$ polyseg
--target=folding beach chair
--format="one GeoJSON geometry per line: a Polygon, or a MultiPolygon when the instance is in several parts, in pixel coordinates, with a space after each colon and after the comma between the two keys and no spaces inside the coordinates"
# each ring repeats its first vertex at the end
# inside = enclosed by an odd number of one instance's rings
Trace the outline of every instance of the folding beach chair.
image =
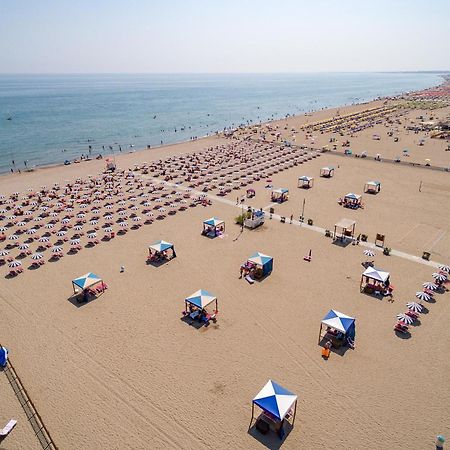
{"type": "Polygon", "coordinates": [[[16,426],[17,422],[16,420],[10,420],[7,424],[3,429],[0,429],[0,443],[8,436],[15,426],[16,426]]]}

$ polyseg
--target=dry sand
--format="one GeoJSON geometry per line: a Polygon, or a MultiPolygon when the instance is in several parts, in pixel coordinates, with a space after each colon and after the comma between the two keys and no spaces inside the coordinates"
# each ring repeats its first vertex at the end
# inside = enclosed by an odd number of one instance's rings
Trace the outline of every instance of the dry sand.
{"type": "MultiPolygon", "coordinates": [[[[450,394],[447,386],[450,360],[446,357],[450,339],[445,327],[450,319],[449,293],[437,294],[408,340],[397,337],[392,330],[396,314],[404,311],[423,281],[430,281],[433,268],[393,256],[376,255],[376,265],[390,272],[395,289],[393,303],[359,293],[363,256],[361,246],[339,247],[320,234],[298,226],[269,219],[261,229],[243,232],[232,222],[240,209],[214,200],[210,207],[197,207],[72,256],[9,280],[0,278],[2,344],[10,348],[14,364],[59,448],[70,449],[169,449],[251,449],[280,447],[276,438],[247,433],[251,412],[251,399],[270,377],[300,396],[295,427],[282,444],[285,449],[329,448],[432,449],[435,434],[450,435],[450,394]],[[331,307],[356,317],[356,349],[323,361],[317,343],[320,321],[331,307]],[[185,297],[201,287],[218,295],[220,311],[217,324],[197,330],[180,320],[185,297]],[[99,298],[81,306],[70,302],[71,280],[89,270],[102,276],[110,288],[99,298]],[[274,256],[274,271],[268,278],[251,286],[238,278],[240,264],[255,250],[274,256]],[[158,238],[174,242],[179,257],[158,268],[146,265],[147,245],[158,238]],[[213,240],[200,236],[202,220],[214,215],[226,220],[226,237],[213,240]],[[311,264],[301,259],[311,248],[313,257],[311,264]]],[[[290,201],[275,208],[276,213],[297,216],[306,197],[305,216],[326,229],[342,217],[355,218],[358,232],[367,233],[371,242],[376,232],[386,233],[388,246],[417,255],[429,249],[434,260],[450,264],[449,174],[327,154],[271,177],[273,185],[291,189],[290,201]],[[364,195],[365,209],[352,212],[337,205],[337,198],[351,191],[361,194],[365,180],[380,179],[383,188],[378,196],[364,195]],[[314,188],[307,192],[296,187],[299,175],[316,176],[314,188]],[[337,174],[331,179],[318,179],[319,168],[325,165],[335,165],[337,174]],[[425,188],[417,192],[421,179],[425,188]]],[[[64,168],[58,167],[0,180],[0,192],[8,192],[97,172],[102,164],[94,162],[64,168]]],[[[1,373],[2,421],[15,415],[21,426],[1,445],[3,449],[33,448],[32,431],[24,432],[26,423],[1,373]]],[[[212,139],[122,156],[121,166],[210,146],[212,139]]],[[[261,208],[271,204],[266,180],[255,183],[256,197],[248,203],[261,208]]],[[[243,189],[226,197],[234,202],[243,189]]]]}

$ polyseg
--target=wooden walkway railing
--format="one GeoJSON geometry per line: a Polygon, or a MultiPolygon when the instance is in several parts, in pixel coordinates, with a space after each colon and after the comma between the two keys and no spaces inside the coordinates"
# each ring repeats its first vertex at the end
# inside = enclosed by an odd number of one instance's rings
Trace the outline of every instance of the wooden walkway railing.
{"type": "Polygon", "coordinates": [[[36,408],[22,383],[10,359],[8,359],[7,365],[3,370],[7,377],[10,384],[26,415],[28,420],[32,427],[39,442],[44,450],[56,450],[58,449],[51,436],[44,424],[41,417],[37,411],[36,408]]]}

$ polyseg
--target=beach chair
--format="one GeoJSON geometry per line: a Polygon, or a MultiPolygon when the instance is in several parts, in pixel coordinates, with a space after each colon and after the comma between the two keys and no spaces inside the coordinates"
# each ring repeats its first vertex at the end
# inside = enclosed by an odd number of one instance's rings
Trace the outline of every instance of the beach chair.
{"type": "Polygon", "coordinates": [[[321,355],[322,353],[322,358],[327,359],[329,358],[331,352],[329,348],[324,348],[326,347],[322,348],[321,355]]]}
{"type": "Polygon", "coordinates": [[[11,419],[3,429],[0,429],[0,443],[9,435],[16,425],[18,421],[11,419]]]}
{"type": "Polygon", "coordinates": [[[394,331],[406,334],[407,332],[408,334],[408,327],[406,325],[402,325],[398,323],[394,326],[394,331]]]}

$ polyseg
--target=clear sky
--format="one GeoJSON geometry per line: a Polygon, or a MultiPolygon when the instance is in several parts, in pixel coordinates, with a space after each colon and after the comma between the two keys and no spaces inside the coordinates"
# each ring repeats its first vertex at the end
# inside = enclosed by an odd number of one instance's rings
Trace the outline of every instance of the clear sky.
{"type": "Polygon", "coordinates": [[[0,0],[0,73],[126,73],[256,72],[450,70],[450,0],[183,0],[0,0]]]}

